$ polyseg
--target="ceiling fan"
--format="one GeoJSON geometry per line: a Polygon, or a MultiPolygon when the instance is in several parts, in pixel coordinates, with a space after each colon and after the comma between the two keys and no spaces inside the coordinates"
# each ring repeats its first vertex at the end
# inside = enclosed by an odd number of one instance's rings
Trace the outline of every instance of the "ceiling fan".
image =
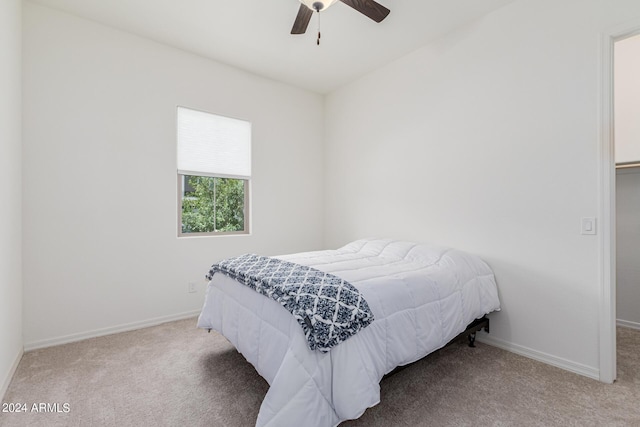
{"type": "MultiPolygon", "coordinates": [[[[301,4],[290,34],[304,34],[307,28],[314,11],[318,13],[326,9],[338,1],[342,2],[368,17],[376,22],[380,22],[385,19],[390,12],[390,10],[373,0],[299,0],[301,4]]],[[[320,31],[318,31],[318,38],[317,42],[319,45],[320,39],[320,31]]]]}

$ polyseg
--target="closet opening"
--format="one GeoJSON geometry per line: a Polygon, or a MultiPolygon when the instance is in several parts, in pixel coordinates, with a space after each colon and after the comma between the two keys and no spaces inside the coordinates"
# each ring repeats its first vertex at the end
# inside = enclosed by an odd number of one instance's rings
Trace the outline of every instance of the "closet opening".
{"type": "MultiPolygon", "coordinates": [[[[622,345],[619,356],[623,356],[628,337],[640,339],[640,301],[640,245],[640,123],[637,119],[640,115],[640,83],[635,76],[640,75],[640,19],[603,33],[601,48],[601,103],[600,136],[601,145],[600,160],[600,225],[599,242],[600,246],[601,298],[599,322],[600,350],[600,381],[611,384],[617,378],[618,344],[622,345]]],[[[620,363],[629,362],[623,358],[620,363]]]]}
{"type": "Polygon", "coordinates": [[[614,50],[613,95],[614,123],[615,195],[615,213],[616,317],[617,361],[623,372],[633,368],[635,360],[627,350],[640,341],[640,262],[640,184],[640,79],[640,34],[615,41],[614,50]]]}

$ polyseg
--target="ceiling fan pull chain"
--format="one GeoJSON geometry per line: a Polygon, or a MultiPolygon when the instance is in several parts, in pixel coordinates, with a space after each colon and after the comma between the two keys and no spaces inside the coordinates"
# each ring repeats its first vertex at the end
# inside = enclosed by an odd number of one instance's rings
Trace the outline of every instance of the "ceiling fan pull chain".
{"type": "Polygon", "coordinates": [[[318,9],[317,13],[318,17],[318,28],[317,43],[318,47],[320,44],[321,33],[320,30],[320,13],[318,9]]]}

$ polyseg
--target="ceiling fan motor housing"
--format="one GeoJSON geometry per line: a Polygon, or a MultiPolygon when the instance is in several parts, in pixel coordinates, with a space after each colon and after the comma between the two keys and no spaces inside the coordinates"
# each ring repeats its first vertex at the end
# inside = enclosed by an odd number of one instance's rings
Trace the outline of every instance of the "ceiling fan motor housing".
{"type": "Polygon", "coordinates": [[[301,2],[307,6],[311,10],[319,12],[326,9],[327,8],[338,1],[339,0],[322,0],[324,1],[316,0],[300,0],[300,3],[301,2]]]}

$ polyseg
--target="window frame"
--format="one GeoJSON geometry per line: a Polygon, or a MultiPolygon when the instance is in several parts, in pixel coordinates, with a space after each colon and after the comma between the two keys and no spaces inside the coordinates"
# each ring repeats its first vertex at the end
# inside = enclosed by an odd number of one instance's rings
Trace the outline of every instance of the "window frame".
{"type": "Polygon", "coordinates": [[[217,174],[208,174],[200,172],[195,172],[183,171],[187,173],[177,173],[177,194],[178,198],[177,203],[177,228],[179,238],[186,237],[228,236],[251,235],[251,219],[250,198],[251,178],[247,177],[233,176],[217,174]],[[227,178],[240,180],[244,181],[244,206],[243,210],[244,218],[244,230],[240,231],[223,231],[201,232],[190,232],[186,233],[182,231],[182,215],[183,207],[182,203],[183,197],[183,180],[185,176],[193,176],[217,178],[227,178]]]}
{"type": "MultiPolygon", "coordinates": [[[[213,172],[193,171],[188,167],[184,170],[177,168],[177,238],[190,237],[231,236],[247,236],[251,235],[252,227],[251,190],[252,173],[251,175],[252,151],[252,136],[251,132],[252,124],[250,120],[215,113],[182,105],[176,105],[176,123],[177,149],[179,152],[180,142],[180,109],[189,110],[198,113],[202,113],[224,119],[228,119],[237,120],[245,122],[249,125],[248,155],[249,163],[249,175],[239,175],[213,172]],[[244,221],[244,230],[240,231],[185,232],[182,231],[183,191],[183,180],[185,176],[190,176],[233,179],[244,181],[244,205],[243,209],[244,221]]],[[[177,166],[181,166],[178,153],[177,166]]]]}

